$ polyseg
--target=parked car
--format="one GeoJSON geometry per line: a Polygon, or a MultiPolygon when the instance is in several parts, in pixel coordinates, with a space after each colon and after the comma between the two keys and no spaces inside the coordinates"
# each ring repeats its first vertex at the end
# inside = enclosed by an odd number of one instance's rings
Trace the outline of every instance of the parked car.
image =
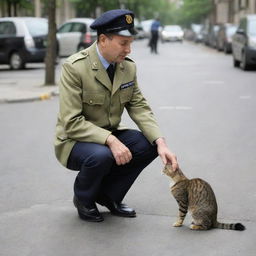
{"type": "Polygon", "coordinates": [[[227,23],[220,25],[220,27],[217,37],[217,48],[219,51],[223,51],[227,54],[232,52],[232,37],[235,33],[237,29],[237,26],[233,24],[227,23]]]}
{"type": "Polygon", "coordinates": [[[97,32],[91,29],[90,26],[94,20],[95,19],[89,18],[75,18],[70,20],[69,20],[60,26],[60,27],[57,32],[58,55],[62,57],[66,57],[70,55],[88,47],[97,39],[97,32]]]}
{"type": "Polygon", "coordinates": [[[192,40],[197,43],[202,42],[203,38],[202,31],[202,26],[203,28],[202,24],[191,24],[192,36],[192,40]]]}
{"type": "Polygon", "coordinates": [[[145,37],[148,38],[152,37],[151,36],[151,26],[154,20],[152,19],[148,19],[150,20],[144,20],[140,22],[142,23],[140,23],[143,29],[145,37]]]}
{"type": "Polygon", "coordinates": [[[209,24],[204,24],[202,28],[201,29],[200,33],[202,34],[202,41],[205,45],[209,45],[210,37],[210,28],[211,28],[209,24]]]}
{"type": "Polygon", "coordinates": [[[30,17],[6,17],[4,18],[0,18],[0,64],[9,64],[11,69],[16,69],[14,70],[25,68],[26,63],[39,62],[44,62],[45,57],[46,53],[46,42],[48,31],[48,23],[47,19],[42,18],[30,17]]]}
{"type": "Polygon", "coordinates": [[[211,27],[210,25],[209,40],[209,46],[214,47],[212,48],[217,48],[217,36],[220,26],[218,25],[212,25],[211,27]]]}
{"type": "Polygon", "coordinates": [[[142,25],[141,24],[138,20],[138,19],[135,18],[134,21],[134,26],[137,32],[136,36],[135,34],[135,39],[142,39],[146,38],[146,34],[144,30],[142,25]]]}
{"type": "Polygon", "coordinates": [[[178,41],[182,42],[184,37],[184,32],[180,26],[178,25],[168,25],[164,26],[161,32],[161,40],[162,42],[171,41],[178,41]]]}
{"type": "Polygon", "coordinates": [[[236,68],[240,65],[243,70],[247,70],[251,65],[256,65],[256,15],[247,15],[247,16],[241,19],[237,30],[232,39],[233,59],[233,63],[236,68]]]}

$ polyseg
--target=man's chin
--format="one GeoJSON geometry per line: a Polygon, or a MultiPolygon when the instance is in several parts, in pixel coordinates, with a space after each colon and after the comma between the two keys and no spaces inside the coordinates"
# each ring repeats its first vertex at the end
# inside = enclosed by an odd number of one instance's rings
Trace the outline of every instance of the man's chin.
{"type": "Polygon", "coordinates": [[[117,61],[117,63],[120,63],[124,61],[125,59],[125,57],[119,57],[117,61]]]}

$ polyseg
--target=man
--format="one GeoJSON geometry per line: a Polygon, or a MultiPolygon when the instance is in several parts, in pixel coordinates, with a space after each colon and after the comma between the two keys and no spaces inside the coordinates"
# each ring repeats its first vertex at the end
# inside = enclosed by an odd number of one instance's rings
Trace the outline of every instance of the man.
{"type": "Polygon", "coordinates": [[[65,166],[70,169],[79,171],[74,184],[74,202],[81,220],[99,222],[104,220],[97,207],[96,203],[106,206],[113,215],[125,217],[136,217],[136,211],[121,202],[135,180],[142,170],[160,154],[164,164],[168,162],[172,164],[175,170],[178,166],[176,156],[169,150],[154,118],[151,110],[137,85],[135,63],[127,56],[130,52],[134,33],[134,17],[133,12],[126,10],[112,10],[105,13],[92,24],[91,28],[97,30],[99,40],[90,47],[69,57],[63,65],[60,83],[60,108],[56,130],[55,150],[58,160],[65,166]],[[142,132],[126,128],[120,124],[121,116],[125,107],[130,116],[142,132]]]}
{"type": "Polygon", "coordinates": [[[161,26],[161,24],[158,18],[154,20],[151,26],[151,36],[150,41],[151,53],[155,53],[156,54],[158,53],[157,48],[158,39],[159,35],[159,29],[161,26]]]}

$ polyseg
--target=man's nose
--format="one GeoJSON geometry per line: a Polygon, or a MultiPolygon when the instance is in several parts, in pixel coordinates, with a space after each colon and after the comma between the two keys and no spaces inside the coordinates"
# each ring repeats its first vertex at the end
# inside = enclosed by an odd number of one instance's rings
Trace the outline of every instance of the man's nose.
{"type": "Polygon", "coordinates": [[[129,45],[127,45],[125,49],[125,51],[128,55],[131,51],[131,46],[129,45]]]}

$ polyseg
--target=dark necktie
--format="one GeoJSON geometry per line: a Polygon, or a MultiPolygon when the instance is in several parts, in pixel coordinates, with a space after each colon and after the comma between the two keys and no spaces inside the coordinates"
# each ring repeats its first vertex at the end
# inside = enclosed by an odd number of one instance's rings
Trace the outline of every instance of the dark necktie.
{"type": "Polygon", "coordinates": [[[113,82],[115,70],[113,63],[112,65],[111,63],[107,69],[107,72],[109,77],[111,81],[112,84],[113,82]]]}

